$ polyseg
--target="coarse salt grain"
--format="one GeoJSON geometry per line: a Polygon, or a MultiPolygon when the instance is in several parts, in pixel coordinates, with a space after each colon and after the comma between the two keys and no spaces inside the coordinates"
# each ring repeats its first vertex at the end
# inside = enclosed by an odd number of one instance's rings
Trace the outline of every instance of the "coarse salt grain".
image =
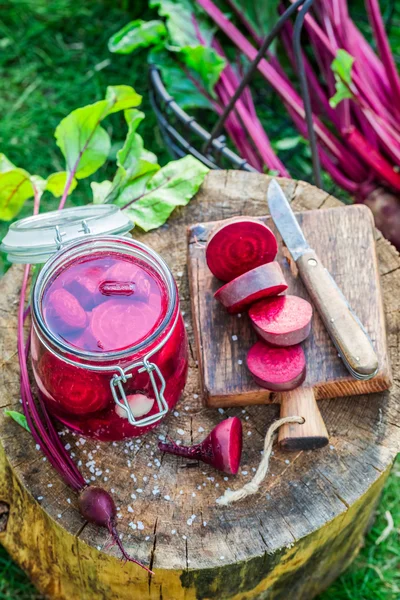
{"type": "Polygon", "coordinates": [[[134,510],[129,504],[127,508],[127,509],[129,513],[133,513],[134,511],[134,510]]]}
{"type": "Polygon", "coordinates": [[[177,433],[180,435],[184,435],[185,433],[186,432],[182,429],[177,429],[177,433]]]}
{"type": "Polygon", "coordinates": [[[224,412],[225,412],[223,408],[219,408],[218,411],[220,414],[224,414],[224,412]]]}
{"type": "Polygon", "coordinates": [[[174,411],[173,415],[176,417],[179,417],[180,413],[178,411],[174,411]]]}
{"type": "Polygon", "coordinates": [[[233,335],[231,336],[232,340],[232,341],[236,341],[238,340],[238,336],[237,335],[233,335]]]}
{"type": "Polygon", "coordinates": [[[144,524],[140,521],[138,521],[137,526],[138,530],[144,530],[144,524]]]}
{"type": "Polygon", "coordinates": [[[241,359],[240,359],[237,361],[239,365],[242,365],[243,364],[243,360],[241,359]]]}
{"type": "Polygon", "coordinates": [[[164,499],[167,501],[169,501],[171,499],[169,495],[164,495],[164,499]]]}
{"type": "Polygon", "coordinates": [[[176,530],[174,528],[172,531],[171,529],[171,534],[174,535],[176,534],[176,530]]]}
{"type": "Polygon", "coordinates": [[[198,429],[199,434],[200,433],[203,433],[205,431],[203,427],[200,426],[198,429]]]}

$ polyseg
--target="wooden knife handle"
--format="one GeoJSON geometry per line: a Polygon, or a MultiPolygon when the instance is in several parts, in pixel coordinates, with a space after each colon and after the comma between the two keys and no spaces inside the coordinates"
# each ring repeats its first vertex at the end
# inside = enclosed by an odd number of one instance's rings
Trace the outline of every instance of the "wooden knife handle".
{"type": "Polygon", "coordinates": [[[280,427],[278,435],[278,442],[281,448],[287,450],[311,450],[323,447],[328,444],[329,438],[327,430],[316,402],[313,389],[300,387],[292,391],[280,394],[281,406],[280,417],[295,416],[302,416],[305,420],[303,424],[291,423],[286,424],[280,427]]]}
{"type": "Polygon", "coordinates": [[[303,281],[321,317],[330,336],[335,344],[347,367],[353,376],[360,379],[367,379],[374,376],[378,368],[378,359],[370,340],[360,323],[352,312],[346,300],[327,270],[323,266],[315,251],[311,250],[299,258],[296,263],[303,281]]]}

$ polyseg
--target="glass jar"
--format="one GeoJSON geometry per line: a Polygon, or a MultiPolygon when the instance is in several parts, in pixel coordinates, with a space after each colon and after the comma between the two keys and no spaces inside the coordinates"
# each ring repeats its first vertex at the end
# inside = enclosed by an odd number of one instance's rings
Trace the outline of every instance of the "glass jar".
{"type": "MultiPolygon", "coordinates": [[[[186,383],[188,360],[186,332],[180,311],[177,287],[169,268],[158,254],[140,242],[124,237],[85,234],[63,246],[59,227],[56,231],[56,244],[58,236],[58,249],[44,265],[38,275],[32,291],[32,317],[31,356],[33,371],[40,398],[51,414],[69,427],[83,435],[105,441],[111,441],[140,436],[156,426],[177,403],[186,383]],[[51,328],[46,316],[44,299],[49,288],[64,273],[84,260],[88,262],[98,259],[118,260],[122,257],[138,264],[158,279],[162,292],[160,317],[150,333],[133,345],[116,350],[102,349],[83,349],[60,337],[51,328]]],[[[115,328],[115,323],[105,320],[104,326],[109,340],[119,333],[115,328]]],[[[123,321],[118,320],[116,327],[123,327],[123,321]]]]}

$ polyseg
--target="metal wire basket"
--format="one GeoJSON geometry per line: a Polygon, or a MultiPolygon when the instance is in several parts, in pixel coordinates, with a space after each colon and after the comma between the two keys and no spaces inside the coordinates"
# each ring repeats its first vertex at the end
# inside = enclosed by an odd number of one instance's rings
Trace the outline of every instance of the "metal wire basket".
{"type": "Polygon", "coordinates": [[[300,90],[304,105],[310,146],[313,176],[313,181],[318,187],[322,187],[321,171],[312,117],[311,105],[307,81],[304,68],[301,41],[301,34],[305,17],[315,0],[298,0],[285,10],[263,42],[255,58],[248,67],[238,87],[223,112],[219,117],[211,132],[207,131],[197,120],[182,109],[164,86],[160,72],[156,65],[151,65],[149,74],[150,80],[150,98],[165,144],[174,158],[180,158],[190,153],[211,169],[228,169],[232,168],[255,172],[256,170],[243,158],[229,148],[223,130],[224,124],[229,115],[234,108],[236,102],[256,71],[259,63],[272,43],[277,37],[286,21],[296,14],[293,39],[296,64],[300,90]]]}

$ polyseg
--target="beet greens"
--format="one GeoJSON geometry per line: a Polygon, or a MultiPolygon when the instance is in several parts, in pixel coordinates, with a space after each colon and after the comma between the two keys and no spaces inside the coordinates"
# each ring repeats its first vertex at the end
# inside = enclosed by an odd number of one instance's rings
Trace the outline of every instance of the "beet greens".
{"type": "MultiPolygon", "coordinates": [[[[304,35],[304,50],[305,71],[311,93],[314,127],[322,166],[332,179],[358,202],[365,202],[374,212],[376,224],[395,245],[400,248],[400,202],[397,196],[400,189],[400,78],[385,30],[378,0],[364,0],[376,51],[353,20],[346,0],[316,0],[305,20],[304,35]]],[[[151,0],[151,6],[157,8],[165,27],[159,37],[146,42],[144,29],[141,36],[136,21],[135,30],[137,45],[130,44],[129,27],[125,28],[125,37],[118,34],[118,46],[110,41],[110,51],[117,52],[133,51],[140,46],[156,46],[149,54],[149,60],[159,66],[166,88],[183,109],[206,108],[220,114],[239,84],[242,68],[236,57],[254,58],[264,38],[280,15],[294,0],[255,3],[238,0],[225,0],[217,4],[211,0],[151,0]]],[[[237,102],[225,125],[225,130],[242,156],[257,169],[289,176],[288,170],[274,151],[269,136],[270,126],[257,117],[251,91],[248,87],[237,102]]],[[[297,80],[288,75],[281,59],[288,58],[296,75],[296,64],[293,48],[293,25],[288,21],[282,29],[276,53],[268,52],[258,66],[259,74],[279,96],[293,123],[303,138],[308,136],[303,103],[297,89],[297,80]]]]}

